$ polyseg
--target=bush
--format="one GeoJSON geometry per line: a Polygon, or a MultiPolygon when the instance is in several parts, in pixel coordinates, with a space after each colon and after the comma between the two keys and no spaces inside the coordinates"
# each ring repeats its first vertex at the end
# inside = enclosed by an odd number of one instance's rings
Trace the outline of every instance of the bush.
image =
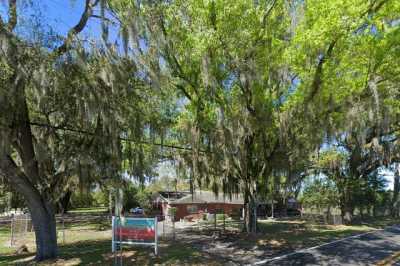
{"type": "MultiPolygon", "coordinates": [[[[132,184],[128,184],[123,190],[123,206],[124,210],[128,211],[132,208],[138,207],[140,204],[140,203],[138,199],[138,191],[137,187],[132,184]]],[[[143,208],[145,207],[141,206],[139,206],[143,208]]]]}
{"type": "Polygon", "coordinates": [[[152,209],[151,196],[151,195],[148,191],[144,190],[139,190],[136,195],[136,199],[138,203],[138,205],[144,209],[146,212],[146,210],[149,211],[152,209]]]}
{"type": "Polygon", "coordinates": [[[217,214],[216,219],[219,220],[223,220],[225,216],[225,221],[229,216],[226,214],[217,214]]]}
{"type": "Polygon", "coordinates": [[[99,190],[93,193],[93,204],[96,206],[108,207],[109,203],[109,192],[107,191],[99,190]]]}
{"type": "Polygon", "coordinates": [[[73,193],[71,199],[71,204],[72,208],[76,208],[93,207],[95,202],[94,198],[92,194],[88,192],[80,192],[78,189],[78,191],[73,193]]]}

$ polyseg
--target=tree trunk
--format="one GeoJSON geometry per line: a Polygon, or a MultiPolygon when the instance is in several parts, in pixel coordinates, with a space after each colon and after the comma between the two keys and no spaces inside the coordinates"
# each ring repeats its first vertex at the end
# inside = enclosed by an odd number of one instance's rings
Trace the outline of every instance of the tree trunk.
{"type": "Polygon", "coordinates": [[[256,217],[255,210],[255,204],[254,197],[248,192],[249,193],[245,193],[245,206],[244,204],[245,212],[244,222],[245,227],[244,230],[248,233],[255,233],[256,231],[257,215],[256,217]]]}
{"type": "Polygon", "coordinates": [[[72,193],[73,192],[69,190],[63,198],[61,203],[62,203],[63,210],[63,214],[67,213],[69,209],[71,200],[72,193]]]}
{"type": "Polygon", "coordinates": [[[354,209],[352,207],[345,203],[342,207],[341,209],[341,213],[342,219],[344,224],[351,224],[353,219],[353,215],[354,209]]]}
{"type": "Polygon", "coordinates": [[[362,206],[360,206],[359,209],[361,219],[365,218],[364,217],[364,207],[362,206]]]}
{"type": "Polygon", "coordinates": [[[72,191],[68,190],[65,194],[59,201],[57,204],[56,209],[57,207],[56,212],[59,213],[64,214],[68,212],[69,207],[72,194],[72,191]]]}
{"type": "Polygon", "coordinates": [[[33,226],[35,231],[36,242],[36,246],[37,250],[35,259],[38,261],[55,258],[57,255],[57,241],[56,222],[54,212],[52,207],[42,201],[41,203],[37,203],[37,205],[42,205],[41,208],[37,208],[36,210],[31,210],[31,214],[33,226]]]}
{"type": "Polygon", "coordinates": [[[329,205],[328,204],[326,214],[326,218],[327,224],[330,224],[333,219],[332,220],[331,211],[331,206],[329,205]]]}
{"type": "Polygon", "coordinates": [[[352,223],[354,210],[353,204],[352,193],[351,180],[347,179],[346,180],[342,193],[341,204],[341,212],[342,220],[344,224],[350,224],[352,223]]]}
{"type": "Polygon", "coordinates": [[[0,152],[0,175],[7,177],[9,181],[25,199],[30,212],[35,232],[37,249],[36,258],[39,261],[54,258],[57,256],[57,239],[55,218],[53,206],[48,202],[32,184],[25,174],[18,169],[18,167],[12,159],[10,155],[2,154],[0,152]]]}
{"type": "Polygon", "coordinates": [[[280,217],[286,217],[288,216],[287,211],[287,203],[288,205],[287,200],[286,194],[283,199],[283,206],[282,213],[280,217]]]}

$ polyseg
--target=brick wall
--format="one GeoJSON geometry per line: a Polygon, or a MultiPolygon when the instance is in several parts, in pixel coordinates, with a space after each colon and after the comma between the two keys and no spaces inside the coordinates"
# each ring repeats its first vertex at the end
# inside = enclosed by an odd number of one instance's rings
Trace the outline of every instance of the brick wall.
{"type": "Polygon", "coordinates": [[[178,220],[182,219],[186,216],[193,214],[188,212],[188,206],[197,206],[197,213],[200,212],[204,212],[215,213],[215,211],[223,209],[225,214],[230,215],[231,215],[233,211],[237,210],[239,211],[243,206],[242,204],[238,204],[216,203],[210,203],[204,204],[195,203],[191,204],[171,204],[168,206],[172,207],[176,207],[177,209],[175,219],[178,220]]]}

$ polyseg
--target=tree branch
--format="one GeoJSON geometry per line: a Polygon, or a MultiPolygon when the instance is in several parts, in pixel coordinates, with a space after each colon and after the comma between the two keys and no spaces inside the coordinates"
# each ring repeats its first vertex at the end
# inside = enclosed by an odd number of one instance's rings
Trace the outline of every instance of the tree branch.
{"type": "Polygon", "coordinates": [[[264,31],[266,27],[266,23],[269,16],[274,8],[277,1],[275,0],[273,0],[271,5],[270,6],[266,11],[263,16],[262,23],[262,31],[264,31]]]}
{"type": "Polygon", "coordinates": [[[388,2],[388,0],[383,0],[379,2],[377,1],[375,1],[371,2],[370,7],[363,13],[362,13],[361,17],[365,16],[366,15],[374,13],[378,11],[379,11],[379,9],[383,7],[384,4],[388,2]]]}
{"type": "Polygon", "coordinates": [[[323,54],[322,54],[315,71],[313,82],[311,87],[311,91],[308,97],[307,102],[311,100],[319,91],[322,85],[323,81],[322,77],[323,75],[323,67],[328,58],[331,57],[332,53],[338,39],[334,39],[329,45],[327,51],[323,54]]]}
{"type": "MultiPolygon", "coordinates": [[[[331,57],[333,50],[340,36],[339,37],[334,39],[329,45],[327,50],[326,53],[324,53],[319,61],[314,75],[314,79],[312,85],[312,90],[308,98],[307,102],[311,100],[318,92],[320,89],[322,85],[323,66],[329,57],[331,57]]],[[[379,2],[377,1],[372,3],[368,9],[360,15],[360,18],[363,18],[364,16],[372,14],[377,12],[389,1],[385,0],[383,0],[379,2]]],[[[351,34],[354,34],[354,31],[351,31],[351,34]]],[[[357,31],[359,27],[355,30],[357,31]]]]}
{"type": "Polygon", "coordinates": [[[9,0],[9,20],[7,26],[7,27],[10,32],[13,31],[16,26],[17,22],[17,0],[9,0]]]}
{"type": "MultiPolygon", "coordinates": [[[[165,58],[170,65],[173,66],[173,70],[175,75],[183,80],[188,84],[196,91],[196,87],[194,83],[186,76],[178,60],[175,55],[171,53],[171,49],[170,40],[169,42],[167,31],[164,24],[163,17],[161,16],[159,21],[159,25],[164,38],[165,38],[167,45],[166,45],[164,53],[166,56],[165,58]]],[[[179,86],[178,89],[192,102],[193,98],[190,94],[183,86],[179,86]]]]}
{"type": "Polygon", "coordinates": [[[0,175],[4,177],[16,188],[18,188],[18,191],[23,195],[27,202],[30,206],[31,204],[30,209],[42,208],[40,205],[36,206],[36,204],[40,203],[42,199],[39,192],[36,188],[30,181],[24,173],[20,171],[18,167],[13,160],[10,155],[5,154],[1,154],[0,159],[0,175]]]}
{"type": "Polygon", "coordinates": [[[92,0],[86,0],[85,8],[78,23],[72,28],[68,31],[67,37],[62,45],[58,47],[55,51],[55,56],[59,56],[67,52],[74,37],[82,31],[85,27],[89,19],[92,15],[93,11],[93,7],[97,5],[99,1],[100,0],[96,0],[92,4],[92,0]]]}
{"type": "Polygon", "coordinates": [[[101,16],[93,14],[92,16],[91,14],[91,17],[104,20],[104,21],[113,25],[118,25],[118,23],[114,21],[111,20],[111,19],[104,17],[104,18],[101,16]]]}

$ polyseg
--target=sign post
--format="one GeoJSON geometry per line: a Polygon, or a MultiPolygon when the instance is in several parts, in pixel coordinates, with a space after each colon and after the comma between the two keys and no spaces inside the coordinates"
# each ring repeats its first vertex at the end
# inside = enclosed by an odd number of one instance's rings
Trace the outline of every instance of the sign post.
{"type": "Polygon", "coordinates": [[[115,227],[115,216],[112,216],[112,252],[114,253],[116,251],[115,242],[115,235],[114,231],[115,227]]]}
{"type": "Polygon", "coordinates": [[[156,255],[158,254],[158,242],[157,221],[157,217],[153,218],[144,218],[122,217],[118,217],[112,216],[112,252],[116,252],[116,245],[120,245],[124,244],[129,245],[141,245],[154,246],[154,250],[156,255]]]}
{"type": "Polygon", "coordinates": [[[155,240],[154,247],[155,255],[158,255],[158,225],[157,227],[158,223],[157,218],[156,216],[154,219],[154,221],[155,227],[154,225],[155,231],[154,229],[155,233],[155,240]]]}

